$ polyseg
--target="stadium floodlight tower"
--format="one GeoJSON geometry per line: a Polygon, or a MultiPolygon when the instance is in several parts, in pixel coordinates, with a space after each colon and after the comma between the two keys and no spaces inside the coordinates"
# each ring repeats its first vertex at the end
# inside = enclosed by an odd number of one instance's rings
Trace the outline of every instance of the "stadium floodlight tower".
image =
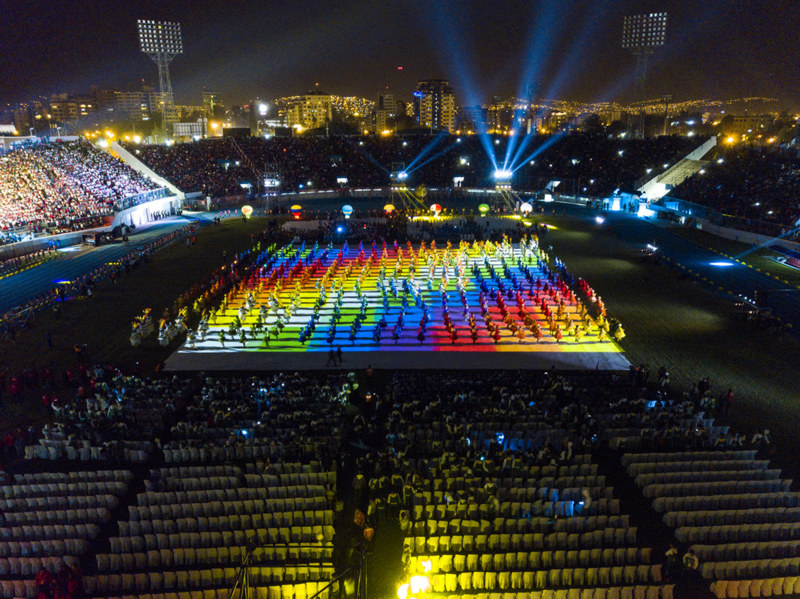
{"type": "Polygon", "coordinates": [[[622,42],[622,48],[628,50],[636,56],[642,106],[637,127],[637,137],[643,138],[645,131],[644,107],[646,86],[647,68],[649,59],[656,49],[664,45],[666,38],[667,12],[652,12],[641,14],[625,16],[623,21],[622,42]]]}
{"type": "Polygon", "coordinates": [[[165,139],[169,139],[168,124],[176,121],[176,113],[169,71],[169,64],[177,55],[183,53],[181,29],[180,23],[149,20],[137,20],[140,50],[147,55],[157,64],[159,71],[159,85],[162,107],[162,121],[165,139]]]}

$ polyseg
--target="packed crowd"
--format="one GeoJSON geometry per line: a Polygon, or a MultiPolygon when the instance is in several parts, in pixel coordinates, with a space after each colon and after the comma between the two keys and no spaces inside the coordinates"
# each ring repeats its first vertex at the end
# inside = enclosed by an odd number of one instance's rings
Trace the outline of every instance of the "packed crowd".
{"type": "MultiPolygon", "coordinates": [[[[464,176],[463,187],[494,187],[494,162],[488,157],[479,136],[462,137],[401,136],[392,138],[354,137],[310,138],[264,138],[210,139],[168,147],[160,146],[128,147],[144,162],[185,191],[199,191],[214,197],[242,194],[240,183],[247,181],[258,187],[258,178],[272,173],[279,176],[283,190],[306,188],[332,189],[343,186],[336,180],[345,176],[348,187],[376,187],[388,185],[393,164],[401,164],[414,171],[409,181],[416,185],[423,182],[430,187],[451,187],[455,176],[464,176]]],[[[572,133],[561,137],[538,136],[518,155],[519,162],[540,148],[543,152],[527,162],[513,163],[520,168],[513,182],[520,189],[541,189],[554,178],[562,181],[561,192],[593,196],[608,194],[616,188],[629,186],[645,175],[648,169],[662,170],[665,163],[673,163],[698,145],[698,141],[674,136],[642,140],[614,140],[582,133],[572,133]]],[[[510,138],[496,139],[495,154],[498,165],[503,165],[510,138]]],[[[520,146],[513,145],[509,153],[510,163],[520,146]]]]}
{"type": "Polygon", "coordinates": [[[156,184],[143,177],[109,154],[81,141],[45,144],[11,151],[0,157],[0,229],[7,230],[22,227],[38,230],[54,228],[69,228],[88,218],[113,212],[116,205],[127,197],[158,188],[156,184]]]}
{"type": "Polygon", "coordinates": [[[782,226],[787,230],[795,227],[800,216],[800,156],[795,148],[745,146],[723,151],[701,171],[670,192],[670,196],[694,202],[708,207],[721,214],[736,217],[743,227],[754,230],[760,222],[774,223],[782,226]]]}

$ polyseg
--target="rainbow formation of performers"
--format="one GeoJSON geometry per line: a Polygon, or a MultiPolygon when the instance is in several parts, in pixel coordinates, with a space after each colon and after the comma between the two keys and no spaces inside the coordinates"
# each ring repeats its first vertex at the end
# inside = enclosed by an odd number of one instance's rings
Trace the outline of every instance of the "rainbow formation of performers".
{"type": "Polygon", "coordinates": [[[525,237],[518,243],[464,242],[437,248],[436,243],[400,246],[396,243],[336,247],[329,245],[270,247],[260,254],[257,268],[238,282],[218,307],[205,314],[197,330],[189,332],[188,348],[215,349],[237,347],[254,350],[323,350],[342,345],[370,348],[420,349],[453,346],[491,351],[497,346],[520,345],[604,343],[625,336],[621,326],[608,318],[603,301],[584,280],[572,278],[562,261],[542,251],[535,236],[525,237]]]}

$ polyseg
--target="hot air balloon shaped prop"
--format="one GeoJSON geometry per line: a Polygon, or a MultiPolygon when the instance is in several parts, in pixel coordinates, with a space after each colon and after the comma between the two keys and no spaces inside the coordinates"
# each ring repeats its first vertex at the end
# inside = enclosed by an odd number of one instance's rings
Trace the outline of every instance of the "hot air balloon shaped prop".
{"type": "Polygon", "coordinates": [[[442,210],[442,206],[439,204],[434,204],[430,205],[430,210],[435,215],[433,216],[438,217],[442,210]]]}
{"type": "Polygon", "coordinates": [[[302,206],[295,204],[290,207],[289,211],[292,216],[294,220],[299,220],[302,214],[302,206]]]}
{"type": "Polygon", "coordinates": [[[245,219],[249,219],[251,216],[253,212],[253,207],[249,205],[246,205],[241,208],[241,211],[245,219]]]}
{"type": "Polygon", "coordinates": [[[353,212],[353,208],[350,204],[345,204],[342,208],[342,212],[347,220],[348,219],[349,219],[353,212]]]}

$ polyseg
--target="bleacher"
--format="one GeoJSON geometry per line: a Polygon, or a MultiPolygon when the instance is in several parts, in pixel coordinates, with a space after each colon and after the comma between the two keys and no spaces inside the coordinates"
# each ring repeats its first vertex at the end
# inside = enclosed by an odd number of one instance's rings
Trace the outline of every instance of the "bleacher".
{"type": "Polygon", "coordinates": [[[713,583],[712,588],[717,597],[762,597],[800,593],[800,558],[796,557],[800,541],[800,494],[791,491],[792,481],[781,477],[781,470],[768,468],[770,462],[756,459],[756,450],[727,450],[624,454],[621,460],[645,496],[653,499],[653,509],[662,514],[665,524],[675,529],[675,538],[692,547],[700,560],[702,576],[713,583]]]}

